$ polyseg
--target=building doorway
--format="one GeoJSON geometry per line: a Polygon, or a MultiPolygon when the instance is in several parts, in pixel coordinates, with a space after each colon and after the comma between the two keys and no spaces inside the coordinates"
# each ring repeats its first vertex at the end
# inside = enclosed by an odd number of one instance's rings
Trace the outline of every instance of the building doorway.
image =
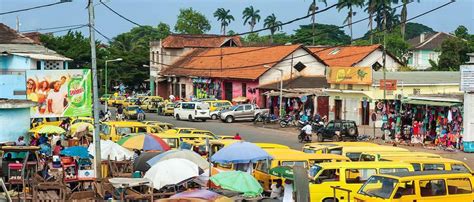
{"type": "Polygon", "coordinates": [[[341,120],[342,103],[342,100],[335,100],[335,120],[341,120]]]}
{"type": "Polygon", "coordinates": [[[317,113],[322,117],[326,116],[327,118],[329,115],[329,97],[327,96],[318,96],[317,99],[317,113]]]}
{"type": "Polygon", "coordinates": [[[361,121],[361,125],[369,125],[370,109],[370,103],[367,101],[361,101],[362,117],[361,115],[362,120],[361,121]]]}
{"type": "Polygon", "coordinates": [[[224,87],[225,99],[229,101],[232,101],[233,96],[232,93],[233,92],[232,83],[230,82],[224,82],[224,87]]]}

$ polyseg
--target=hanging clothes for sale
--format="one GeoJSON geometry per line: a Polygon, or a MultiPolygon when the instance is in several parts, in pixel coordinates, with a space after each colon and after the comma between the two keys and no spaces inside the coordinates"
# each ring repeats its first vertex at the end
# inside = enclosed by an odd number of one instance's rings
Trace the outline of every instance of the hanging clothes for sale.
{"type": "Polygon", "coordinates": [[[451,109],[449,110],[448,111],[448,115],[447,120],[448,118],[448,123],[451,123],[453,119],[453,117],[451,109]]]}

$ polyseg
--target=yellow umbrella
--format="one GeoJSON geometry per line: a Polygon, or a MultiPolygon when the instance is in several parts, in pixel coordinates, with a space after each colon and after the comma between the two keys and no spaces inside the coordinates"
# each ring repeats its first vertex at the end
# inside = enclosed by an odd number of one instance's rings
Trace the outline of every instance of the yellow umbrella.
{"type": "Polygon", "coordinates": [[[66,133],[66,131],[62,128],[57,126],[49,125],[41,125],[37,127],[30,130],[29,132],[37,134],[52,134],[54,133],[59,134],[66,133]]]}
{"type": "Polygon", "coordinates": [[[79,132],[83,132],[87,130],[90,132],[93,132],[94,128],[92,124],[90,123],[84,122],[80,122],[78,123],[72,124],[70,128],[70,134],[74,134],[79,132]]]}

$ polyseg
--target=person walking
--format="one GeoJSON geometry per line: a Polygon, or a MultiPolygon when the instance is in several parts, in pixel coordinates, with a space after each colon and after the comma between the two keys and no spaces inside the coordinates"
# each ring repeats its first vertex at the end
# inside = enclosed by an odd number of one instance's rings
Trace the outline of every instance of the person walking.
{"type": "Polygon", "coordinates": [[[145,118],[145,112],[139,107],[137,110],[137,120],[139,121],[143,121],[145,118]]]}
{"type": "Polygon", "coordinates": [[[283,192],[284,190],[282,184],[282,180],[280,179],[275,180],[276,183],[271,185],[271,189],[270,198],[280,200],[278,201],[282,201],[283,197],[283,192]]]}
{"type": "Polygon", "coordinates": [[[117,107],[117,111],[116,120],[118,121],[122,121],[123,119],[123,107],[124,106],[120,105],[117,107]]]}

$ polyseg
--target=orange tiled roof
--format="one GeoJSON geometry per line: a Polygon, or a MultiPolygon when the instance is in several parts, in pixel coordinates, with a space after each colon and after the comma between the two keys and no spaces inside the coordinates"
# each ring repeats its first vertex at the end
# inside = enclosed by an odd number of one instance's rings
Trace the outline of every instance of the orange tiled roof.
{"type": "MultiPolygon", "coordinates": [[[[225,78],[250,79],[254,80],[258,78],[270,68],[298,49],[303,48],[309,52],[309,51],[301,45],[289,45],[287,46],[261,47],[236,47],[214,48],[201,48],[191,51],[181,59],[171,65],[160,74],[165,75],[192,76],[202,77],[225,78]],[[221,57],[219,56],[222,52],[223,56],[221,64],[221,57]],[[193,57],[185,57],[187,56],[195,56],[193,57]]],[[[318,57],[317,59],[323,63],[318,57]]]]}
{"type": "Polygon", "coordinates": [[[375,45],[363,46],[348,46],[326,47],[308,47],[313,53],[321,58],[325,62],[330,66],[337,66],[346,67],[353,66],[361,61],[371,53],[381,47],[380,43],[375,45]]]}
{"type": "Polygon", "coordinates": [[[164,38],[161,45],[165,48],[187,48],[185,47],[192,48],[213,48],[220,47],[226,42],[231,39],[232,39],[235,46],[242,46],[239,36],[232,37],[221,35],[214,35],[204,34],[200,35],[178,34],[174,34],[164,38]]]}

